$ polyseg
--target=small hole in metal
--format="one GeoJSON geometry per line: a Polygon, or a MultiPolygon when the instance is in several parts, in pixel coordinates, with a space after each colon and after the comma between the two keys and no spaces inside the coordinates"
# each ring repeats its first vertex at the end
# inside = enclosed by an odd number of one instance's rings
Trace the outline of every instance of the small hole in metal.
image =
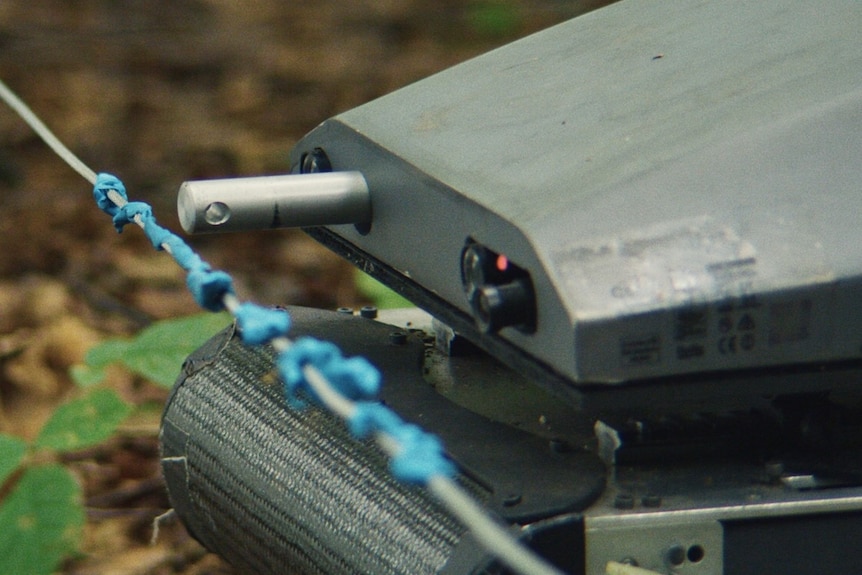
{"type": "Polygon", "coordinates": [[[705,556],[705,552],[704,548],[700,545],[695,544],[689,547],[687,551],[687,557],[689,561],[693,563],[697,563],[703,560],[705,556]]]}
{"type": "Polygon", "coordinates": [[[215,202],[206,207],[204,216],[207,223],[214,226],[221,225],[228,221],[231,215],[230,208],[225,204],[221,202],[215,202]]]}

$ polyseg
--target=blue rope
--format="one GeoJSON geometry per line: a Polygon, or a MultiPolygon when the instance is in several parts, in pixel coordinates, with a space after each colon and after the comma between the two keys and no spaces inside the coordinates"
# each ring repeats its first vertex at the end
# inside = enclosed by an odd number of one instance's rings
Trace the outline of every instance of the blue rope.
{"type": "Polygon", "coordinates": [[[234,312],[240,331],[240,336],[244,344],[250,346],[263,345],[278,337],[287,336],[291,323],[289,315],[285,310],[274,310],[246,302],[240,305],[234,312]]]}
{"type": "Polygon", "coordinates": [[[348,426],[352,434],[358,438],[366,437],[376,432],[381,432],[394,439],[402,447],[390,460],[390,472],[402,482],[425,486],[432,476],[454,477],[456,471],[455,467],[450,460],[445,457],[442,444],[437,437],[421,430],[418,426],[406,423],[394,412],[379,403],[361,402],[356,405],[355,413],[348,421],[348,426]]]}
{"type": "Polygon", "coordinates": [[[315,367],[327,380],[331,386],[343,396],[353,401],[374,399],[379,392],[381,377],[379,371],[362,357],[344,358],[335,344],[306,337],[298,340],[278,357],[277,363],[285,388],[287,396],[293,407],[302,407],[306,404],[299,396],[304,395],[319,403],[319,399],[308,384],[304,368],[308,365],[315,367]]]}
{"type": "MultiPolygon", "coordinates": [[[[282,379],[288,404],[291,408],[302,409],[310,401],[320,406],[322,402],[308,382],[306,368],[310,366],[317,370],[338,394],[356,403],[347,425],[354,437],[363,438],[379,433],[395,443],[396,447],[390,461],[390,470],[399,481],[426,486],[434,476],[453,478],[457,469],[445,455],[442,444],[438,438],[403,420],[395,413],[377,401],[381,383],[381,373],[363,357],[345,358],[335,344],[310,338],[301,338],[287,347],[275,360],[282,379]]],[[[129,202],[123,182],[111,174],[101,173],[96,176],[93,195],[99,208],[112,217],[114,226],[120,234],[128,223],[138,223],[156,250],[166,250],[187,273],[187,285],[195,300],[203,308],[214,312],[224,310],[226,296],[234,296],[233,280],[227,273],[215,270],[178,236],[157,224],[150,205],[142,202],[129,202]],[[116,192],[120,202],[110,198],[111,192],[116,192]]],[[[237,321],[241,340],[247,345],[262,345],[286,336],[291,324],[288,313],[282,309],[272,309],[245,302],[229,309],[237,321]]]]}
{"type": "Polygon", "coordinates": [[[168,251],[179,265],[187,272],[187,285],[195,300],[202,308],[216,312],[225,310],[223,301],[225,294],[234,294],[232,278],[225,272],[215,271],[178,236],[157,224],[151,208],[148,204],[141,202],[128,202],[125,187],[119,179],[110,174],[102,173],[97,175],[93,193],[98,207],[112,217],[114,226],[120,234],[126,224],[139,223],[148,238],[156,249],[168,251]],[[109,196],[111,191],[115,191],[126,203],[118,206],[109,196]]]}
{"type": "Polygon", "coordinates": [[[118,213],[119,208],[109,197],[109,191],[115,191],[128,202],[128,199],[124,184],[114,176],[106,173],[101,173],[97,175],[94,185],[93,195],[99,208],[110,216],[114,216],[118,213]]]}

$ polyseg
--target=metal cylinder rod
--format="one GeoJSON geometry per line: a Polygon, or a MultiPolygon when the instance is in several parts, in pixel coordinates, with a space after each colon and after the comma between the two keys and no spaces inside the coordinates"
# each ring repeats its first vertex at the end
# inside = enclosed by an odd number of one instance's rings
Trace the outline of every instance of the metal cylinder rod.
{"type": "Polygon", "coordinates": [[[344,224],[368,224],[371,220],[371,201],[368,186],[361,173],[353,171],[192,181],[184,182],[180,187],[177,203],[180,223],[188,234],[214,232],[243,231],[262,229],[344,224]]]}

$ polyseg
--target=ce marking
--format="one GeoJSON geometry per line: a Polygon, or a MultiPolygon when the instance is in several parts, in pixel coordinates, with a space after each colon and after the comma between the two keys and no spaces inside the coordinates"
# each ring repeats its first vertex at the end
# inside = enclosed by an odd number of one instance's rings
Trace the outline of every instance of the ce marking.
{"type": "Polygon", "coordinates": [[[721,355],[730,355],[735,354],[741,351],[751,351],[755,345],[755,338],[753,333],[746,333],[740,336],[738,335],[733,335],[722,337],[718,340],[718,350],[721,355]]]}
{"type": "Polygon", "coordinates": [[[733,354],[737,353],[737,344],[738,336],[732,334],[732,336],[720,338],[718,342],[718,348],[719,352],[723,355],[733,354]]]}

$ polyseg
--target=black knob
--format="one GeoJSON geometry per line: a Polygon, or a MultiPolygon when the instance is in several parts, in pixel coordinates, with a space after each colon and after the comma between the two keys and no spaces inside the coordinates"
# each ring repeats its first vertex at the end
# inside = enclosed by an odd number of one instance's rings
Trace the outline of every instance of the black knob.
{"type": "Polygon", "coordinates": [[[535,307],[533,293],[528,281],[522,278],[500,285],[485,285],[474,294],[473,307],[477,323],[481,329],[487,333],[495,332],[507,326],[514,326],[528,329],[534,321],[535,307]]]}
{"type": "Polygon", "coordinates": [[[509,261],[506,256],[493,251],[478,243],[468,241],[461,255],[461,273],[464,290],[479,328],[486,333],[492,333],[511,325],[524,332],[535,332],[536,312],[535,296],[528,272],[509,261]]]}

